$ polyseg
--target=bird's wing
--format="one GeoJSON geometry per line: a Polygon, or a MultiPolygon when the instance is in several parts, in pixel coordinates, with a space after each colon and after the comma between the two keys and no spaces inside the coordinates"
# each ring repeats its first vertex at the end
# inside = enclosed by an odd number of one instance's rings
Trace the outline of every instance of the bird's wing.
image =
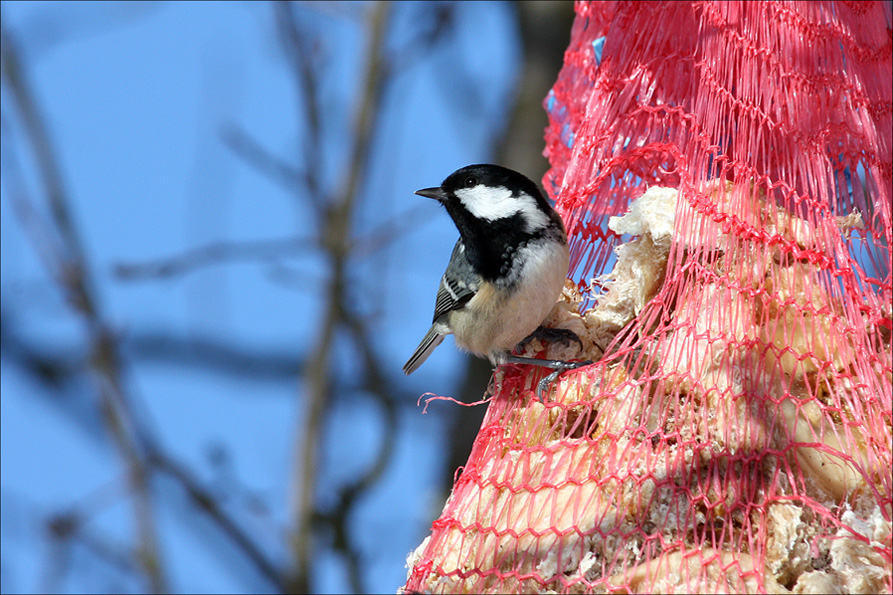
{"type": "Polygon", "coordinates": [[[433,322],[437,323],[442,317],[452,311],[461,309],[474,297],[481,285],[483,280],[474,270],[465,253],[465,248],[460,238],[455,246],[448,266],[441,280],[436,300],[433,322]]]}
{"type": "Polygon", "coordinates": [[[428,357],[433,350],[442,342],[445,335],[450,333],[448,314],[453,311],[462,309],[475,295],[483,282],[482,278],[475,273],[465,254],[465,248],[460,239],[454,247],[450,262],[442,278],[436,300],[432,326],[403,368],[405,374],[410,374],[418,368],[428,357]]]}

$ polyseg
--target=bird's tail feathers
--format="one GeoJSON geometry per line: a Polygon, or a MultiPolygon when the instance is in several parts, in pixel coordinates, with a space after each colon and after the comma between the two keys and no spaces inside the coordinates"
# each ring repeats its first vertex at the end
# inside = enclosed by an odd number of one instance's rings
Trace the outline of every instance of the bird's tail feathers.
{"type": "Polygon", "coordinates": [[[424,363],[431,353],[444,339],[444,334],[438,331],[434,325],[429,330],[403,368],[404,373],[408,375],[415,371],[422,363],[424,363]]]}

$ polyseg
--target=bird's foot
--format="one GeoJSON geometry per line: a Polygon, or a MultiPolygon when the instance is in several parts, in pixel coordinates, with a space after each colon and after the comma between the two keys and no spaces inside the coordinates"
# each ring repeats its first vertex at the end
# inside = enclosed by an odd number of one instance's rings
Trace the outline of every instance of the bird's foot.
{"type": "Polygon", "coordinates": [[[592,361],[566,362],[568,361],[540,359],[511,355],[504,357],[504,363],[524,364],[550,368],[553,370],[550,374],[540,380],[535,391],[537,396],[541,403],[544,403],[544,395],[548,390],[551,383],[564,371],[580,368],[593,363],[592,361]]]}

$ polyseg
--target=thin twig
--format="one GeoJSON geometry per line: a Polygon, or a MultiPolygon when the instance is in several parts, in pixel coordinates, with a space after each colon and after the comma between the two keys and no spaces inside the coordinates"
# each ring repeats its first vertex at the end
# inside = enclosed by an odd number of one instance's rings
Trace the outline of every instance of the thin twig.
{"type": "Polygon", "coordinates": [[[393,384],[388,378],[374,348],[366,326],[360,317],[355,314],[346,302],[341,303],[341,313],[357,347],[362,356],[365,374],[364,391],[376,398],[384,415],[383,439],[374,461],[361,476],[340,490],[338,504],[329,514],[321,516],[318,520],[328,523],[334,536],[334,548],[346,558],[348,575],[353,592],[359,593],[364,592],[362,581],[362,556],[357,548],[351,547],[350,532],[350,521],[353,508],[360,496],[378,481],[385,471],[394,451],[395,443],[391,438],[397,431],[397,414],[396,405],[389,390],[393,384]]]}
{"type": "MultiPolygon", "coordinates": [[[[317,515],[316,496],[318,454],[323,415],[331,392],[330,366],[336,330],[342,324],[341,305],[350,287],[346,272],[350,249],[351,227],[361,180],[365,179],[370,146],[379,116],[386,72],[384,50],[390,4],[381,0],[370,6],[368,16],[368,37],[362,84],[358,92],[360,101],[354,123],[343,186],[338,193],[336,202],[324,210],[323,246],[331,263],[331,274],[326,303],[327,308],[306,374],[306,408],[296,447],[300,464],[296,465],[293,487],[296,496],[292,511],[293,527],[291,545],[294,556],[294,570],[289,582],[290,591],[303,593],[310,591],[313,545],[313,525],[317,515]]],[[[352,573],[353,581],[359,581],[358,573],[352,573]]],[[[352,588],[359,591],[361,585],[353,584],[352,588]]]]}
{"type": "Polygon", "coordinates": [[[434,208],[430,204],[422,203],[383,222],[362,236],[354,238],[351,243],[351,252],[363,257],[368,256],[392,243],[400,236],[418,228],[420,224],[436,215],[440,214],[438,209],[434,208]]]}
{"type": "Polygon", "coordinates": [[[235,242],[225,241],[216,241],[186,251],[177,255],[142,263],[119,264],[115,266],[114,273],[120,280],[149,280],[177,276],[216,264],[240,261],[271,260],[291,256],[301,256],[316,245],[316,241],[300,238],[235,242]]]}
{"type": "Polygon", "coordinates": [[[71,549],[76,545],[81,545],[95,557],[124,574],[133,576],[141,570],[127,552],[127,548],[118,543],[91,534],[85,526],[87,518],[72,514],[63,514],[51,517],[47,522],[47,527],[51,540],[51,557],[46,575],[42,579],[40,592],[47,593],[60,592],[66,568],[71,562],[71,549]]]}
{"type": "Polygon", "coordinates": [[[433,17],[433,22],[425,23],[427,26],[417,32],[397,50],[393,52],[390,62],[394,73],[402,73],[414,66],[417,62],[425,58],[455,30],[457,5],[453,3],[421,3],[416,6],[433,17]]]}
{"type": "Polygon", "coordinates": [[[181,486],[200,511],[209,516],[216,524],[246,555],[264,577],[268,579],[280,592],[285,592],[285,585],[280,571],[246,532],[244,532],[234,520],[224,512],[218,500],[207,490],[194,479],[193,475],[178,463],[160,453],[154,453],[150,460],[156,469],[174,478],[181,486]]]}
{"type": "Polygon", "coordinates": [[[323,195],[322,175],[324,171],[321,122],[322,114],[320,106],[319,77],[320,62],[318,48],[312,46],[317,39],[310,32],[299,30],[299,22],[294,13],[294,5],[289,2],[275,2],[276,21],[285,50],[286,58],[290,60],[295,75],[294,79],[300,99],[298,103],[304,109],[299,115],[299,121],[303,121],[307,128],[301,136],[303,143],[301,155],[304,162],[303,169],[305,173],[306,194],[315,210],[318,219],[317,223],[321,225],[327,197],[323,195]]]}
{"type": "Polygon", "coordinates": [[[309,188],[310,182],[307,176],[295,167],[265,148],[242,128],[233,124],[229,124],[220,128],[220,136],[226,146],[260,173],[279,183],[286,190],[290,193],[295,192],[296,188],[309,188]]]}

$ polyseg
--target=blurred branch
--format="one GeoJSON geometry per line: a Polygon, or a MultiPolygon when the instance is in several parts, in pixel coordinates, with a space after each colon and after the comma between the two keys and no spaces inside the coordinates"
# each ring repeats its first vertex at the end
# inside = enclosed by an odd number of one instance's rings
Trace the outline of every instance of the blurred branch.
{"type": "Polygon", "coordinates": [[[431,205],[422,203],[380,224],[360,237],[354,238],[351,243],[351,251],[362,256],[368,256],[392,243],[400,236],[416,229],[423,222],[440,214],[439,210],[431,207],[431,205]]]}
{"type": "Polygon", "coordinates": [[[570,32],[575,16],[573,3],[540,0],[514,2],[522,54],[522,62],[509,116],[508,124],[503,134],[494,137],[493,148],[494,160],[523,173],[539,184],[550,165],[543,154],[545,144],[544,131],[549,124],[544,102],[561,69],[570,38],[570,32]]]}
{"type": "Polygon", "coordinates": [[[167,583],[162,566],[156,533],[152,500],[135,417],[122,388],[121,370],[115,341],[111,333],[106,330],[97,302],[89,269],[71,213],[68,198],[50,138],[21,65],[17,45],[4,25],[0,24],[0,38],[2,42],[2,76],[12,97],[34,155],[39,177],[44,189],[51,216],[51,224],[45,231],[49,236],[58,235],[65,251],[57,256],[62,260],[51,274],[68,297],[70,303],[87,325],[91,346],[91,367],[99,384],[100,408],[110,433],[128,471],[128,479],[133,495],[135,521],[139,538],[137,559],[149,582],[151,590],[157,593],[167,591],[167,583]]]}
{"type": "Polygon", "coordinates": [[[76,373],[79,367],[75,362],[58,354],[45,353],[33,348],[20,338],[13,328],[7,313],[3,310],[0,314],[0,356],[5,360],[21,367],[23,370],[53,389],[58,389],[63,385],[67,378],[76,373]]]}
{"type": "Polygon", "coordinates": [[[451,33],[456,24],[455,11],[456,13],[456,2],[429,2],[417,5],[427,14],[431,14],[433,19],[432,23],[426,23],[426,27],[417,32],[399,49],[393,52],[391,64],[394,73],[402,72],[410,68],[417,62],[429,56],[431,51],[451,33]]]}
{"type": "Polygon", "coordinates": [[[28,39],[28,58],[35,61],[59,47],[87,40],[105,34],[112,34],[124,30],[128,25],[135,24],[161,10],[162,4],[147,2],[120,4],[98,3],[92,5],[93,10],[68,10],[60,14],[59,6],[43,5],[41,10],[35,11],[20,24],[20,31],[23,37],[28,39]]]}
{"type": "Polygon", "coordinates": [[[330,513],[320,516],[319,520],[326,522],[331,528],[334,538],[334,548],[342,554],[348,561],[347,567],[351,586],[355,593],[362,593],[362,561],[359,553],[350,540],[350,515],[357,500],[378,481],[386,469],[394,450],[394,441],[390,438],[397,434],[397,410],[390,391],[394,383],[389,381],[379,360],[367,328],[362,319],[353,312],[348,303],[341,302],[341,313],[357,347],[362,356],[365,374],[365,390],[376,399],[384,415],[383,439],[376,458],[363,475],[340,490],[337,504],[330,513]]]}
{"type": "MultiPolygon", "coordinates": [[[[4,177],[9,189],[9,194],[15,214],[41,263],[50,273],[50,278],[57,278],[61,274],[57,269],[63,258],[64,249],[56,238],[50,236],[47,232],[51,227],[50,223],[38,210],[29,198],[24,182],[25,177],[14,151],[8,148],[13,142],[6,140],[3,145],[3,150],[0,156],[4,177]]],[[[4,139],[10,139],[11,133],[5,133],[4,139]]]]}
{"type": "MultiPolygon", "coordinates": [[[[314,200],[323,215],[322,244],[331,265],[325,313],[306,373],[306,407],[301,430],[296,436],[296,450],[299,454],[292,486],[296,497],[293,503],[291,545],[294,557],[294,568],[289,580],[289,591],[300,593],[310,592],[313,551],[314,521],[318,518],[316,498],[318,456],[323,416],[333,387],[330,368],[336,331],[344,322],[343,304],[347,303],[351,289],[347,268],[351,245],[351,225],[361,183],[365,179],[370,148],[380,111],[380,103],[384,92],[387,70],[384,59],[384,50],[390,6],[388,2],[379,1],[368,6],[366,61],[362,68],[362,83],[358,93],[359,100],[345,168],[344,183],[332,204],[325,204],[319,194],[314,200]]],[[[293,18],[285,19],[285,8],[279,8],[281,28],[286,32],[286,51],[295,52],[293,58],[298,62],[305,92],[313,95],[304,99],[306,105],[317,105],[315,74],[306,67],[306,57],[301,53],[303,45],[296,37],[297,27],[293,18]]],[[[357,554],[346,546],[347,535],[341,535],[342,551],[348,552],[352,590],[362,592],[357,554]]],[[[318,130],[319,120],[310,122],[310,130],[318,130]]],[[[317,146],[309,146],[307,151],[319,153],[317,146]]]]}
{"type": "Polygon", "coordinates": [[[302,368],[302,358],[297,352],[293,353],[284,350],[270,349],[262,350],[257,348],[247,349],[240,343],[229,343],[209,336],[201,337],[182,337],[172,333],[136,331],[128,334],[124,340],[124,348],[136,358],[146,360],[210,370],[220,373],[254,379],[293,380],[302,368]]]}
{"type": "Polygon", "coordinates": [[[259,571],[265,577],[281,592],[286,591],[280,571],[255,543],[222,508],[216,497],[194,479],[193,475],[178,463],[159,452],[154,452],[151,457],[151,462],[157,470],[170,476],[177,481],[200,511],[204,513],[240,548],[259,571]]]}
{"type": "MultiPolygon", "coordinates": [[[[15,196],[24,225],[50,273],[67,297],[70,304],[86,325],[90,344],[89,366],[96,381],[99,397],[97,405],[114,444],[124,462],[138,538],[134,562],[149,582],[148,590],[157,594],[169,591],[157,540],[151,484],[152,473],[163,472],[182,486],[193,505],[207,514],[247,557],[277,588],[283,589],[280,573],[222,508],[214,497],[180,465],[165,454],[136,412],[130,396],[125,393],[124,370],[119,340],[107,327],[97,299],[91,274],[70,210],[70,203],[48,133],[22,70],[14,40],[5,27],[0,24],[2,43],[2,75],[21,120],[37,166],[39,179],[45,191],[51,217],[44,221],[37,216],[37,210],[21,191],[15,196]],[[61,245],[60,249],[40,249],[51,244],[54,236],[61,245]]],[[[79,527],[86,519],[84,513],[57,515],[49,526],[56,538],[62,540],[75,536],[93,553],[121,568],[128,568],[129,558],[116,553],[123,549],[106,547],[103,542],[79,534],[79,527]]],[[[167,265],[174,270],[195,265],[195,261],[229,255],[228,250],[210,247],[167,265]]],[[[44,360],[24,351],[30,365],[39,364],[44,360]]],[[[255,245],[253,257],[272,248],[255,245]]],[[[4,328],[4,342],[7,347],[8,334],[4,328]]]]}
{"type": "MultiPolygon", "coordinates": [[[[187,367],[254,381],[291,382],[305,367],[302,354],[295,350],[268,348],[246,348],[240,343],[232,343],[220,338],[209,336],[183,336],[162,330],[149,331],[139,330],[128,332],[119,339],[121,350],[136,362],[154,362],[162,365],[187,367]]],[[[0,358],[55,390],[62,389],[77,376],[83,373],[84,355],[75,347],[63,349],[46,349],[32,341],[26,341],[13,327],[7,314],[0,317],[0,358]]],[[[348,398],[358,391],[376,392],[381,383],[364,377],[355,382],[340,381],[339,386],[345,390],[348,398]]],[[[389,396],[389,401],[402,408],[415,408],[415,400],[390,399],[390,393],[386,391],[389,396]]],[[[374,351],[372,345],[358,344],[361,354],[366,350],[374,351]]],[[[251,392],[252,398],[266,398],[268,394],[251,392]]],[[[370,356],[363,355],[364,362],[370,356]]]]}
{"type": "MultiPolygon", "coordinates": [[[[147,473],[159,472],[168,476],[183,488],[188,498],[197,509],[206,514],[235,545],[240,548],[261,574],[280,591],[284,590],[281,573],[252,540],[224,510],[218,499],[179,463],[159,450],[152,441],[146,441],[147,456],[144,461],[147,473]]],[[[72,506],[66,511],[55,514],[47,523],[51,535],[56,542],[76,541],[85,546],[88,551],[122,570],[135,569],[135,565],[127,561],[123,548],[107,546],[103,540],[84,533],[82,527],[93,517],[117,502],[123,494],[114,484],[103,487],[82,498],[80,504],[72,506]]],[[[219,367],[231,372],[240,365],[248,367],[270,365],[269,355],[236,354],[219,345],[208,342],[203,344],[210,353],[204,355],[219,367]]],[[[7,329],[9,323],[3,323],[3,357],[22,364],[22,353],[29,354],[36,361],[56,361],[28,347],[7,329]]],[[[138,346],[129,348],[140,353],[140,344],[148,343],[167,356],[169,360],[183,364],[179,350],[171,348],[172,344],[179,345],[181,350],[196,346],[188,339],[179,344],[168,337],[150,335],[131,339],[138,346]]],[[[44,592],[54,592],[60,590],[55,586],[65,565],[54,564],[44,581],[44,592]]],[[[296,372],[295,356],[278,356],[278,366],[286,368],[280,371],[279,376],[293,378],[296,372]]],[[[73,357],[59,357],[60,364],[68,373],[75,374],[81,367],[72,363],[77,360],[73,357]]],[[[65,381],[65,376],[58,379],[53,375],[55,382],[65,381]]],[[[58,547],[66,547],[63,542],[58,547]]]]}
{"type": "MultiPolygon", "coordinates": [[[[40,179],[46,192],[47,201],[53,220],[53,229],[59,236],[74,265],[84,261],[82,248],[71,217],[66,194],[53,148],[42,117],[35,102],[28,82],[20,64],[18,49],[14,40],[4,24],[0,24],[0,44],[2,48],[2,75],[11,93],[32,150],[40,179]]],[[[88,302],[84,307],[90,307],[88,302]]]]}
{"type": "Polygon", "coordinates": [[[311,183],[307,176],[298,169],[265,148],[239,126],[231,124],[221,127],[220,136],[226,146],[260,173],[277,182],[290,193],[294,192],[297,187],[309,187],[311,183]]]}
{"type": "Polygon", "coordinates": [[[321,111],[319,103],[319,49],[316,43],[316,37],[309,32],[300,29],[300,22],[294,13],[294,4],[290,2],[274,2],[275,17],[286,58],[291,61],[302,112],[298,114],[298,121],[304,122],[307,128],[302,136],[303,144],[301,155],[304,161],[303,169],[306,194],[315,210],[318,218],[317,223],[321,224],[326,200],[322,193],[322,174],[324,170],[322,159],[321,111]]]}
{"type": "Polygon", "coordinates": [[[43,586],[39,592],[46,593],[61,592],[61,582],[67,568],[71,562],[70,548],[79,544],[92,554],[96,559],[100,560],[126,575],[136,574],[140,570],[134,563],[131,556],[125,553],[128,548],[110,542],[90,533],[84,526],[89,519],[74,512],[58,513],[47,520],[46,527],[54,553],[48,563],[47,572],[42,581],[43,586]]]}
{"type": "Polygon", "coordinates": [[[290,255],[295,256],[301,255],[314,247],[315,241],[299,238],[290,239],[235,242],[219,241],[188,250],[181,254],[143,263],[115,265],[114,273],[120,280],[149,280],[180,275],[202,268],[216,264],[238,261],[270,260],[283,258],[290,255]]]}

